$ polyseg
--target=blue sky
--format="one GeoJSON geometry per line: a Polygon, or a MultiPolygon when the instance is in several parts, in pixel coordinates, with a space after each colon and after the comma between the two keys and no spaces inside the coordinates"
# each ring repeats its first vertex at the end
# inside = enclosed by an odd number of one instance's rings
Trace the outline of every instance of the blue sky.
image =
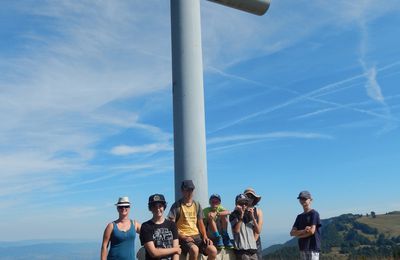
{"type": "MultiPolygon", "coordinates": [[[[314,196],[314,206],[324,219],[344,213],[386,212],[400,209],[399,173],[400,165],[400,26],[400,3],[396,0],[376,1],[296,1],[283,0],[272,2],[270,9],[264,17],[255,16],[201,0],[209,193],[221,193],[225,207],[232,208],[235,195],[251,185],[262,197],[260,207],[264,210],[265,224],[263,232],[264,246],[286,240],[295,217],[301,210],[296,198],[299,190],[308,189],[314,196]]],[[[38,239],[83,239],[100,240],[106,223],[118,216],[113,205],[119,196],[128,195],[133,202],[132,217],[144,222],[150,215],[146,207],[148,195],[163,192],[169,201],[173,202],[173,141],[169,1],[3,1],[0,10],[0,204],[0,229],[5,240],[38,239]]]]}

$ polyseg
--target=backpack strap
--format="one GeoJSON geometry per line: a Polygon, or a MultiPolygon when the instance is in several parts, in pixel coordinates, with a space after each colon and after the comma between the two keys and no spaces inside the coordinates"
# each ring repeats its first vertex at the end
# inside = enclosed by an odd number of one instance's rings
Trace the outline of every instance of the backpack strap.
{"type": "Polygon", "coordinates": [[[254,209],[253,214],[257,222],[258,222],[259,219],[258,218],[257,208],[255,206],[254,209]]]}
{"type": "Polygon", "coordinates": [[[177,223],[181,213],[181,207],[182,199],[179,199],[177,202],[176,210],[175,223],[177,223]]]}

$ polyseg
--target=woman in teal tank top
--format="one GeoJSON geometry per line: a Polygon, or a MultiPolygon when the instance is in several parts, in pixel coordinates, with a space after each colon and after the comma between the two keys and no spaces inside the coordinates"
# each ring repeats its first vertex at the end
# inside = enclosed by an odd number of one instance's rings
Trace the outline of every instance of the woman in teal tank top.
{"type": "Polygon", "coordinates": [[[116,204],[119,215],[119,218],[111,223],[108,224],[104,232],[101,253],[101,260],[135,260],[135,243],[136,233],[140,233],[140,225],[137,221],[133,221],[129,219],[130,206],[129,197],[121,197],[116,204]],[[110,251],[107,250],[110,244],[110,251]]]}

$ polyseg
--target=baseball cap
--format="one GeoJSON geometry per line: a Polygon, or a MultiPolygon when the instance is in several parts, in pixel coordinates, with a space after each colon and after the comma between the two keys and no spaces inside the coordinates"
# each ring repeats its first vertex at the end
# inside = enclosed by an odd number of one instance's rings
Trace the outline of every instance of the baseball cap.
{"type": "Polygon", "coordinates": [[[193,189],[191,190],[195,189],[195,186],[192,180],[184,180],[183,182],[182,180],[181,189],[189,190],[187,189],[193,189]]]}
{"type": "Polygon", "coordinates": [[[164,195],[160,194],[154,194],[150,196],[148,202],[149,207],[156,203],[160,203],[164,204],[165,208],[166,207],[166,203],[164,195]]]}
{"type": "Polygon", "coordinates": [[[221,198],[219,194],[212,194],[209,199],[210,202],[212,199],[218,199],[221,203],[221,198]]]}
{"type": "Polygon", "coordinates": [[[301,191],[298,196],[297,199],[303,199],[301,198],[306,199],[311,199],[312,197],[311,198],[311,193],[308,191],[301,191]]]}

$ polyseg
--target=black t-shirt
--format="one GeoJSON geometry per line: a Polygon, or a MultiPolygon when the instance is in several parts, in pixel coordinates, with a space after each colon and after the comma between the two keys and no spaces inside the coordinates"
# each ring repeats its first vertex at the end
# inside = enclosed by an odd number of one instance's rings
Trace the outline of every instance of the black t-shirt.
{"type": "Polygon", "coordinates": [[[298,243],[300,251],[320,251],[321,245],[321,234],[320,229],[321,225],[319,213],[315,210],[311,210],[311,211],[306,213],[302,213],[298,215],[293,226],[294,227],[298,229],[296,230],[301,230],[305,229],[306,226],[310,226],[314,225],[316,226],[316,230],[314,234],[314,235],[304,238],[300,238],[298,239],[298,243]]]}
{"type": "MultiPolygon", "coordinates": [[[[151,220],[148,221],[142,224],[140,232],[140,236],[141,244],[143,245],[149,241],[153,241],[156,248],[173,248],[173,239],[178,239],[178,234],[177,229],[175,223],[167,219],[166,218],[162,224],[156,224],[151,220]]],[[[152,258],[146,249],[146,260],[158,259],[156,258],[152,258]]],[[[164,260],[172,260],[172,255],[160,258],[158,258],[164,260]]]]}

